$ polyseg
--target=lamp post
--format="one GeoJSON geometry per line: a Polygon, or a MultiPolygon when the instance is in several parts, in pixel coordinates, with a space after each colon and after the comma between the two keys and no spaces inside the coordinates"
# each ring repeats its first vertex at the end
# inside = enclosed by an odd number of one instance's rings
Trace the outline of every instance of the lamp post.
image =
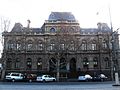
{"type": "MultiPolygon", "coordinates": [[[[111,17],[111,13],[110,6],[109,7],[109,15],[110,23],[112,34],[112,43],[111,41],[112,45],[112,63],[113,61],[112,65],[113,69],[115,72],[115,84],[112,86],[120,86],[119,79],[118,70],[117,63],[119,63],[115,61],[117,61],[116,54],[118,48],[115,47],[117,47],[116,44],[117,44],[116,39],[116,34],[118,38],[118,32],[117,32],[119,28],[115,31],[113,31],[112,21],[111,17]]],[[[113,71],[112,70],[112,72],[113,72],[113,71]]]]}
{"type": "Polygon", "coordinates": [[[114,76],[115,74],[115,84],[112,86],[120,86],[119,78],[118,69],[117,63],[118,65],[117,59],[118,59],[116,55],[116,53],[118,49],[116,45],[117,45],[117,42],[116,37],[118,37],[118,34],[115,30],[112,34],[112,59],[114,63],[113,64],[113,68],[115,69],[113,69],[115,73],[114,76]]]}

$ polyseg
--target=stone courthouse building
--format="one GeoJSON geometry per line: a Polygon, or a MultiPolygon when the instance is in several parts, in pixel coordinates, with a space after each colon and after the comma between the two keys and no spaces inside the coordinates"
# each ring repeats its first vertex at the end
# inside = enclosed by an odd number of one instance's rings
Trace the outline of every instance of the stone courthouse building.
{"type": "Polygon", "coordinates": [[[41,27],[42,28],[31,28],[30,25],[30,20],[28,20],[28,25],[27,27],[23,27],[21,23],[16,23],[10,32],[5,31],[2,35],[4,39],[4,47],[2,55],[2,61],[4,64],[5,71],[6,73],[11,72],[34,73],[39,74],[39,73],[44,74],[50,74],[56,76],[56,73],[59,72],[61,77],[73,78],[77,78],[79,74],[88,74],[92,75],[100,73],[104,73],[105,74],[109,77],[111,77],[111,73],[113,69],[112,52],[112,42],[111,44],[112,36],[112,31],[108,26],[106,23],[99,23],[97,24],[98,28],[84,28],[80,27],[80,25],[73,14],[69,12],[51,12],[47,21],[46,19],[45,21],[41,27]]]}

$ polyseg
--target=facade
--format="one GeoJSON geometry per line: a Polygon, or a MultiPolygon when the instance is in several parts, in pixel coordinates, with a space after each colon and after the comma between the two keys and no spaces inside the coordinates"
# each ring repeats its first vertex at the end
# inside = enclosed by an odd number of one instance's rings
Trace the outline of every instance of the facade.
{"type": "Polygon", "coordinates": [[[59,71],[59,76],[62,77],[72,78],[76,78],[81,74],[89,74],[94,75],[99,73],[103,73],[107,75],[110,78],[113,73],[113,69],[112,52],[113,54],[111,41],[112,39],[112,30],[108,27],[106,23],[99,23],[97,24],[98,28],[81,28],[78,22],[75,18],[73,14],[69,12],[52,12],[49,16],[48,20],[45,20],[45,21],[41,28],[30,28],[30,21],[28,21],[28,27],[23,27],[20,23],[16,23],[13,28],[10,32],[3,32],[4,42],[4,47],[2,57],[2,61],[4,62],[5,70],[6,73],[11,72],[35,73],[42,73],[40,74],[46,73],[51,74],[55,76],[59,71]]]}

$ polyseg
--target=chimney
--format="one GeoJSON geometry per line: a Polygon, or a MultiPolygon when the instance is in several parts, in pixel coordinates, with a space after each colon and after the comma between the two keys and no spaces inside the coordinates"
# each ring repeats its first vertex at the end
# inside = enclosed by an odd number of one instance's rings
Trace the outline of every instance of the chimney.
{"type": "Polygon", "coordinates": [[[27,23],[27,28],[30,28],[30,25],[31,21],[29,20],[27,20],[28,24],[27,23]]]}

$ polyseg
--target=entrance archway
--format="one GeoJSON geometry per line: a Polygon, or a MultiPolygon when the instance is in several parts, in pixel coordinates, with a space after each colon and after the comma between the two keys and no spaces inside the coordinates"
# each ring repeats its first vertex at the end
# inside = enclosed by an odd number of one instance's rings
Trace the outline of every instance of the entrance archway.
{"type": "Polygon", "coordinates": [[[73,57],[70,61],[70,71],[72,72],[76,71],[76,59],[74,58],[73,57]]]}
{"type": "Polygon", "coordinates": [[[77,77],[76,66],[76,59],[74,58],[73,57],[70,61],[70,69],[69,78],[76,78],[77,77]]]}

